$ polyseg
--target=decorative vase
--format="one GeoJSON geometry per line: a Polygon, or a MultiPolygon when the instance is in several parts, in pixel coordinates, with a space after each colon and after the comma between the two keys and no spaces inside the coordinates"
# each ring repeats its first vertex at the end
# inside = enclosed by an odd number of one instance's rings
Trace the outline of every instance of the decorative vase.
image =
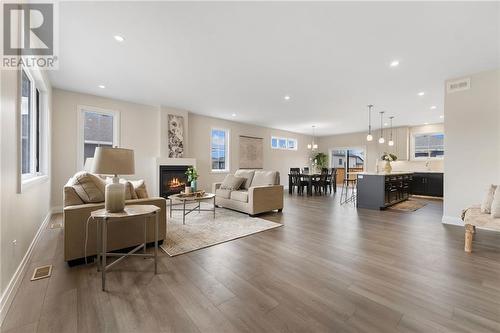
{"type": "Polygon", "coordinates": [[[196,192],[197,190],[197,180],[192,180],[191,183],[191,187],[193,192],[196,192]]]}
{"type": "Polygon", "coordinates": [[[385,168],[384,166],[384,171],[387,173],[391,173],[392,169],[391,163],[390,161],[386,161],[385,168]]]}

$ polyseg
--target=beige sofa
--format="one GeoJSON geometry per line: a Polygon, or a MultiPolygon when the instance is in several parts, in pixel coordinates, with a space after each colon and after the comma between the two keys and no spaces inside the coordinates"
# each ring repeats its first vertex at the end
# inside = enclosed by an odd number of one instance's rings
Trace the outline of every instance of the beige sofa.
{"type": "Polygon", "coordinates": [[[235,174],[236,177],[241,177],[246,179],[239,190],[220,189],[222,183],[214,183],[212,187],[212,192],[216,194],[216,206],[232,209],[243,212],[253,216],[254,215],[274,210],[282,211],[283,207],[283,187],[280,183],[280,177],[279,172],[275,171],[253,170],[238,170],[235,174]]]}
{"type": "MultiPolygon", "coordinates": [[[[64,225],[64,260],[71,265],[83,262],[85,255],[85,238],[87,221],[92,211],[104,208],[104,202],[85,202],[84,199],[89,199],[81,197],[77,188],[81,184],[75,184],[75,174],[64,187],[63,193],[64,201],[63,217],[64,225]]],[[[108,227],[108,241],[107,246],[110,251],[127,248],[141,244],[144,240],[143,235],[143,220],[139,219],[134,220],[132,219],[123,223],[111,222],[108,227]]],[[[164,241],[166,234],[166,199],[157,197],[153,198],[138,198],[136,192],[140,194],[140,192],[135,190],[133,194],[128,193],[129,189],[127,187],[127,197],[126,204],[153,205],[160,207],[159,224],[159,240],[164,241]]],[[[96,255],[96,236],[97,228],[96,223],[90,220],[88,227],[88,235],[86,255],[87,257],[96,255]]],[[[152,219],[147,228],[147,242],[154,242],[154,223],[152,219]]],[[[105,180],[102,184],[98,184],[96,190],[97,194],[90,199],[93,201],[98,201],[104,192],[105,180]]],[[[147,195],[144,187],[142,196],[147,195]]],[[[93,181],[98,183],[99,181],[92,177],[93,181]]]]}

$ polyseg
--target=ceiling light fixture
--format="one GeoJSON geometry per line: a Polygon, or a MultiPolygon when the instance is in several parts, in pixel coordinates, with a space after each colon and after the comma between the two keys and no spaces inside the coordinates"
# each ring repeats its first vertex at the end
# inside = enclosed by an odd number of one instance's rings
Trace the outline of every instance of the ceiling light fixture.
{"type": "Polygon", "coordinates": [[[429,125],[429,123],[427,122],[425,122],[424,125],[429,125]]]}
{"type": "Polygon", "coordinates": [[[124,37],[123,37],[119,35],[115,35],[114,38],[115,40],[121,43],[122,42],[124,42],[124,37]]]}
{"type": "Polygon", "coordinates": [[[288,95],[285,95],[284,98],[284,100],[289,100],[292,98],[288,95]]]}
{"type": "Polygon", "coordinates": [[[100,84],[102,85],[98,85],[98,88],[103,89],[107,88],[105,87],[107,86],[100,84]]]}
{"type": "Polygon", "coordinates": [[[389,147],[390,146],[394,146],[393,135],[393,120],[394,116],[389,117],[390,119],[390,138],[388,142],[389,147]]]}
{"type": "Polygon", "coordinates": [[[236,117],[236,113],[232,113],[232,117],[236,117]]]}
{"type": "Polygon", "coordinates": [[[444,115],[440,115],[440,119],[444,119],[444,115]]]}
{"type": "Polygon", "coordinates": [[[308,149],[314,150],[318,149],[318,146],[315,142],[315,127],[317,126],[313,125],[312,127],[312,131],[313,135],[312,142],[309,144],[307,146],[308,149]]]}
{"type": "Polygon", "coordinates": [[[371,133],[371,113],[373,106],[371,103],[369,106],[368,104],[368,133],[366,139],[368,142],[373,141],[373,137],[371,133]]]}
{"type": "Polygon", "coordinates": [[[381,144],[385,143],[385,140],[383,136],[383,114],[385,113],[384,111],[380,111],[380,121],[381,125],[380,132],[380,137],[378,141],[381,144]]]}
{"type": "Polygon", "coordinates": [[[437,108],[437,106],[434,105],[429,108],[432,110],[438,109],[437,108]]]}
{"type": "Polygon", "coordinates": [[[425,94],[425,92],[423,91],[419,92],[418,91],[418,96],[424,96],[425,94]]]}
{"type": "Polygon", "coordinates": [[[395,67],[399,66],[399,62],[398,60],[394,60],[390,63],[390,67],[395,67]]]}

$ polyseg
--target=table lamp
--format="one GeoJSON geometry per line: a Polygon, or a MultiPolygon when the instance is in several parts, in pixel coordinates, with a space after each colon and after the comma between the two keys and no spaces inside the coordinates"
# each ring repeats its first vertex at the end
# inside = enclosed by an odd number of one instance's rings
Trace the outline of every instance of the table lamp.
{"type": "Polygon", "coordinates": [[[84,171],[91,172],[92,172],[93,158],[89,157],[90,158],[86,158],[84,166],[84,171]]]}
{"type": "Polygon", "coordinates": [[[96,147],[94,157],[92,168],[92,172],[96,174],[113,175],[112,183],[106,185],[105,190],[105,209],[109,212],[113,213],[123,211],[125,204],[125,185],[119,182],[119,178],[118,175],[129,175],[135,173],[134,160],[134,151],[129,149],[105,147],[96,147]]]}

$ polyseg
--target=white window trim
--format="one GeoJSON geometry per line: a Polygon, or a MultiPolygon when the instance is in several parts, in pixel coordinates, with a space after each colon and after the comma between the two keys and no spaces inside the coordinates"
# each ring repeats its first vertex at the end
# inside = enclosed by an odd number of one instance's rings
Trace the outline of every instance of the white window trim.
{"type": "Polygon", "coordinates": [[[77,121],[77,149],[76,170],[78,171],[83,170],[84,164],[85,162],[83,158],[84,150],[84,142],[85,144],[84,135],[84,112],[88,111],[113,116],[113,146],[120,146],[120,113],[119,111],[100,108],[91,106],[83,105],[78,105],[77,108],[78,112],[77,121]]]}
{"type": "MultiPolygon", "coordinates": [[[[32,170],[35,170],[36,160],[35,148],[38,143],[40,149],[39,154],[39,171],[34,173],[26,174],[22,174],[22,139],[20,134],[18,138],[18,193],[22,193],[35,185],[49,181],[50,159],[49,152],[49,142],[48,133],[50,133],[49,108],[47,93],[47,88],[40,73],[34,72],[29,68],[22,67],[22,71],[19,71],[19,83],[22,84],[22,72],[23,70],[31,81],[31,91],[33,98],[30,106],[32,114],[36,117],[36,91],[38,88],[39,94],[39,104],[40,110],[38,126],[40,130],[39,137],[36,136],[36,127],[34,121],[31,126],[32,136],[40,141],[33,140],[32,155],[32,170]]],[[[21,117],[21,104],[22,92],[19,88],[18,99],[19,99],[18,122],[19,133],[21,133],[21,128],[22,124],[21,117]]]]}
{"type": "MultiPolygon", "coordinates": [[[[436,131],[438,132],[422,132],[412,133],[410,137],[410,160],[413,161],[418,161],[439,160],[444,160],[445,156],[446,155],[435,157],[415,157],[415,137],[418,135],[434,135],[439,134],[444,135],[444,132],[436,131]]],[[[443,154],[446,154],[446,150],[445,153],[443,154]]]]}
{"type": "Polygon", "coordinates": [[[209,155],[210,167],[211,173],[229,173],[230,171],[230,131],[231,130],[223,128],[213,127],[210,130],[209,151],[209,155]],[[223,131],[226,133],[226,137],[225,154],[226,158],[225,169],[212,169],[212,133],[214,130],[223,131]]]}
{"type": "Polygon", "coordinates": [[[298,139],[294,138],[281,137],[277,136],[271,136],[270,145],[271,149],[276,150],[284,150],[297,151],[298,149],[298,139]],[[285,148],[281,148],[279,145],[279,141],[281,140],[285,140],[286,142],[286,146],[285,148]],[[293,148],[289,148],[288,145],[289,140],[293,140],[295,143],[295,147],[293,148]],[[275,138],[278,142],[278,147],[273,147],[272,141],[274,140],[275,138]]]}

